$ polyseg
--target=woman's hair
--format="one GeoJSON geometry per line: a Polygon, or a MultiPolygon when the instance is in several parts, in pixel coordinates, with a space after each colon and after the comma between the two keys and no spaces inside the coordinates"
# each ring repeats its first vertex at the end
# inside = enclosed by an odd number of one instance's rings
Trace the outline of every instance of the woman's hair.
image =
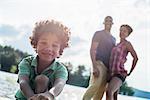
{"type": "Polygon", "coordinates": [[[62,55],[64,48],[68,47],[69,46],[69,42],[68,44],[70,37],[70,35],[71,33],[69,28],[57,21],[51,20],[46,20],[38,22],[37,23],[36,21],[35,26],[32,32],[32,36],[30,38],[30,42],[32,46],[35,50],[36,52],[36,48],[38,40],[41,35],[45,33],[56,34],[58,38],[61,42],[59,43],[61,43],[60,48],[60,55],[62,55]]]}
{"type": "Polygon", "coordinates": [[[121,27],[126,27],[129,33],[129,35],[132,33],[133,29],[131,28],[132,27],[126,24],[122,24],[124,25],[121,25],[121,27]]]}

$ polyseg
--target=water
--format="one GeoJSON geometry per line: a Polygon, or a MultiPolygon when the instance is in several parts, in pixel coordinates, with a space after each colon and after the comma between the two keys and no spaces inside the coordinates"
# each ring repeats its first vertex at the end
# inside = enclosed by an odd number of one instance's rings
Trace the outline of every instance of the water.
{"type": "Polygon", "coordinates": [[[16,91],[17,91],[19,87],[16,81],[17,79],[17,75],[16,74],[12,74],[4,72],[1,72],[0,70],[0,98],[1,96],[0,100],[1,100],[2,96],[3,98],[7,98],[9,100],[9,99],[12,100],[14,99],[14,95],[16,91]]]}
{"type": "MultiPolygon", "coordinates": [[[[0,71],[0,100],[15,100],[14,96],[16,91],[18,90],[19,86],[17,83],[17,76],[16,74],[12,74],[0,71]]],[[[86,90],[86,88],[83,88],[70,85],[65,85],[65,86],[62,92],[57,98],[57,100],[82,100],[82,97],[84,93],[86,90]]],[[[118,98],[118,100],[147,100],[149,99],[145,99],[133,97],[119,95],[118,98]]],[[[105,100],[105,96],[104,96],[102,100],[105,100]]]]}

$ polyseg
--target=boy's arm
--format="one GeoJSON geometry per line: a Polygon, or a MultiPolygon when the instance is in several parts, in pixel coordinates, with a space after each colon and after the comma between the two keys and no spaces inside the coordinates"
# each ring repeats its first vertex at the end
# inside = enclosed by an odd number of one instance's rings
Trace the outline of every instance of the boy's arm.
{"type": "Polygon", "coordinates": [[[19,80],[20,88],[23,93],[27,99],[35,95],[34,94],[34,93],[29,84],[29,79],[28,75],[19,75],[18,78],[19,76],[19,80]]]}
{"type": "Polygon", "coordinates": [[[66,80],[61,78],[57,78],[54,83],[54,85],[50,90],[49,92],[52,94],[53,94],[54,97],[58,96],[60,94],[64,87],[66,83],[66,80]]]}

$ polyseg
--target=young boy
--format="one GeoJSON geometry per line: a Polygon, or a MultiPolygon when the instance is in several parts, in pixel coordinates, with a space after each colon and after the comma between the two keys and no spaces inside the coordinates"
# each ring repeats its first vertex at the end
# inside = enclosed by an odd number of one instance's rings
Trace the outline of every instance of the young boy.
{"type": "Polygon", "coordinates": [[[107,94],[106,99],[107,100],[114,100],[113,97],[114,93],[120,88],[122,84],[125,80],[126,76],[129,76],[134,69],[138,60],[138,58],[136,52],[133,47],[131,43],[125,39],[130,35],[131,31],[132,33],[132,28],[128,25],[124,24],[126,25],[121,25],[120,30],[120,43],[117,44],[112,50],[110,58],[110,68],[109,66],[111,74],[110,77],[111,75],[111,77],[109,81],[110,81],[108,85],[108,88],[106,94],[107,94]],[[127,59],[126,58],[128,54],[128,53],[132,53],[131,54],[133,58],[131,70],[130,70],[128,74],[126,69],[125,71],[124,64],[125,63],[127,59]]]}
{"type": "Polygon", "coordinates": [[[34,48],[37,54],[37,56],[30,56],[25,58],[20,62],[18,66],[19,70],[18,76],[20,88],[17,92],[15,96],[17,100],[52,100],[61,93],[68,77],[68,73],[66,68],[60,63],[56,61],[56,58],[59,58],[65,48],[68,47],[68,43],[69,39],[70,31],[67,27],[63,25],[59,22],[52,20],[47,20],[45,21],[41,21],[36,23],[32,35],[30,38],[32,47],[34,48]]]}

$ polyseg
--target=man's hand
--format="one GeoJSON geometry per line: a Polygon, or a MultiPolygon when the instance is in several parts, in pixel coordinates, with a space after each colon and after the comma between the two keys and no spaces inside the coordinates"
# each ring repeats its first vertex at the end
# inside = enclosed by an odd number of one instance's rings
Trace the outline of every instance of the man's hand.
{"type": "Polygon", "coordinates": [[[96,79],[98,77],[100,73],[97,67],[93,67],[93,75],[96,79]]]}

